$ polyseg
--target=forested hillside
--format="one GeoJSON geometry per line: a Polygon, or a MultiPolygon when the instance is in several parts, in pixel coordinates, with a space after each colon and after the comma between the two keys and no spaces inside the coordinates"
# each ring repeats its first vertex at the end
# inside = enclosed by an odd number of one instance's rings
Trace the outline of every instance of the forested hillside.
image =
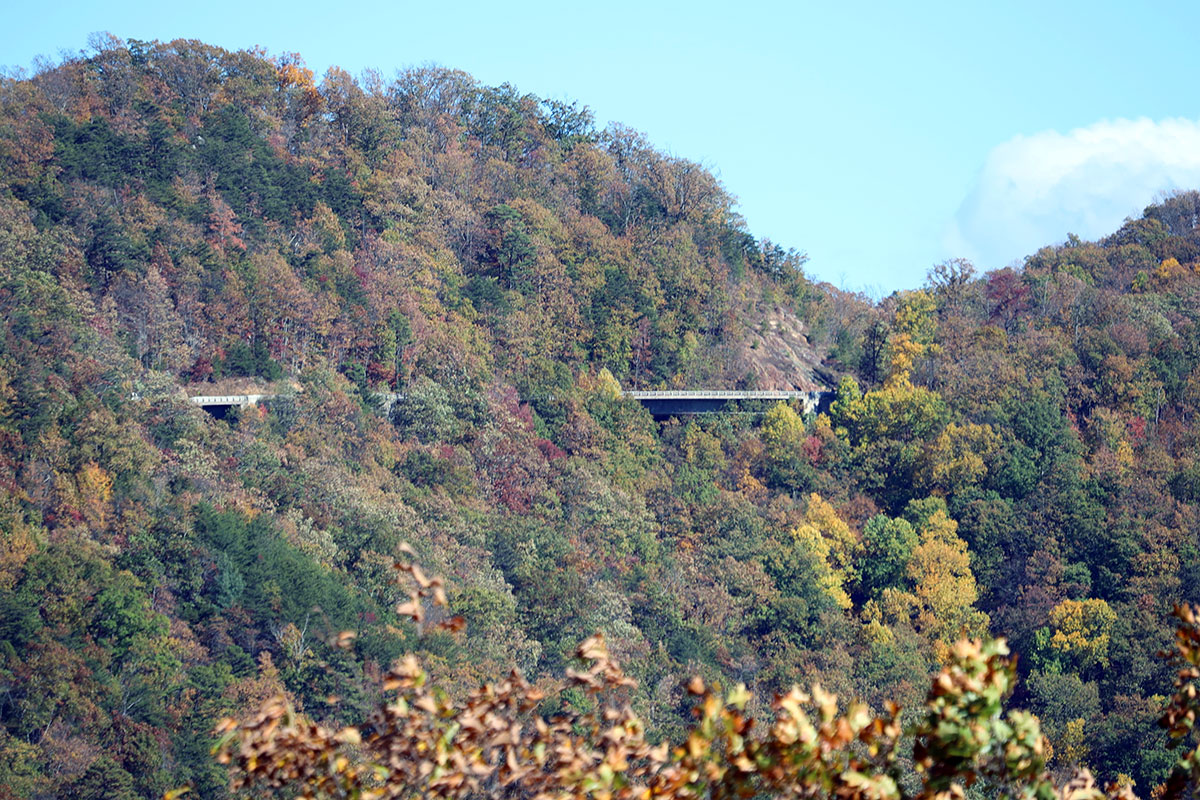
{"type": "MultiPolygon", "coordinates": [[[[1021,655],[1015,702],[1040,716],[1059,775],[1081,764],[1148,795],[1174,762],[1158,724],[1174,673],[1156,654],[1171,643],[1173,602],[1200,602],[1200,228],[1200,194],[1173,195],[1103,241],[1045,248],[1017,268],[980,275],[962,260],[934,266],[926,286],[874,302],[807,279],[802,254],[753,237],[716,178],[617,124],[598,131],[587,109],[432,67],[355,79],[336,68],[316,80],[299,56],[227,51],[200,43],[102,40],[84,54],[0,84],[0,797],[154,797],[187,782],[200,797],[224,797],[228,776],[212,758],[213,725],[284,691],[307,717],[333,724],[364,717],[381,695],[381,676],[400,655],[416,651],[436,682],[458,697],[516,666],[537,686],[563,674],[577,644],[598,630],[638,686],[629,699],[656,742],[690,723],[689,676],[747,685],[760,697],[813,681],[881,712],[887,698],[914,709],[962,635],[1003,635],[1021,655]],[[656,422],[620,388],[812,388],[841,379],[828,414],[806,416],[786,404],[656,422]],[[464,632],[436,606],[414,623],[395,564],[406,541],[424,566],[440,574],[464,632]],[[185,399],[236,381],[273,386],[279,396],[218,421],[185,399]],[[380,412],[379,391],[402,395],[389,413],[380,412]]],[[[587,711],[589,697],[567,691],[555,701],[587,711]]]]}

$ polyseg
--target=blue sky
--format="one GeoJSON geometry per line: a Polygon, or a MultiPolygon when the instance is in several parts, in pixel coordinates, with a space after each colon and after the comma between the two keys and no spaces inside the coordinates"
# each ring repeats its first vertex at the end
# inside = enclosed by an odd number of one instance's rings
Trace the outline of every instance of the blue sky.
{"type": "Polygon", "coordinates": [[[1200,114],[1193,85],[1200,3],[1026,2],[707,2],[497,3],[365,2],[349,3],[206,2],[62,2],[9,8],[0,35],[0,64],[29,68],[35,56],[81,51],[93,31],[140,39],[194,38],[234,50],[261,44],[273,52],[299,52],[318,75],[335,63],[354,74],[373,66],[389,78],[397,68],[430,62],[466,70],[485,83],[511,82],[522,90],[590,105],[600,122],[618,121],[644,132],[661,150],[702,163],[719,175],[755,234],[810,253],[809,272],[842,287],[880,293],[920,286],[930,265],[949,257],[970,257],[981,270],[1001,267],[1072,232],[1091,239],[1108,233],[1165,189],[1200,188],[1200,114]]]}

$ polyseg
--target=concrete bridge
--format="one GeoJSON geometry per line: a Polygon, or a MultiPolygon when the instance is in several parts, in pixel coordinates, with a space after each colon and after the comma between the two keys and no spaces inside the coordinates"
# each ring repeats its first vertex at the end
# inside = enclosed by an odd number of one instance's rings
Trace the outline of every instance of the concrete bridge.
{"type": "Polygon", "coordinates": [[[211,395],[189,396],[188,400],[193,404],[204,408],[219,407],[235,407],[243,408],[256,405],[262,400],[276,397],[276,393],[259,393],[255,394],[227,395],[211,395]]]}
{"type": "Polygon", "coordinates": [[[730,403],[749,401],[800,401],[804,413],[814,413],[825,408],[832,399],[834,393],[825,391],[773,390],[691,390],[669,391],[623,391],[623,397],[639,401],[656,418],[680,415],[722,412],[730,403]]]}
{"type": "MultiPolygon", "coordinates": [[[[215,395],[190,395],[187,400],[194,405],[202,408],[217,419],[226,419],[232,408],[244,409],[279,396],[279,393],[269,392],[258,393],[215,395]]],[[[384,415],[390,418],[392,408],[397,401],[404,396],[399,393],[385,392],[374,394],[384,415]]]]}
{"type": "Polygon", "coordinates": [[[208,395],[189,396],[188,401],[192,404],[200,407],[218,419],[225,419],[231,408],[245,408],[256,405],[260,402],[275,397],[276,393],[252,393],[248,394],[208,395]]]}
{"type": "MultiPolygon", "coordinates": [[[[835,393],[828,391],[754,390],[708,390],[646,391],[630,390],[621,392],[623,397],[638,401],[656,418],[684,415],[721,412],[731,403],[747,401],[800,401],[805,414],[825,410],[835,393]]],[[[189,396],[189,402],[203,408],[219,418],[224,418],[231,408],[246,408],[275,397],[277,393],[261,393],[189,396]]],[[[381,392],[376,394],[381,410],[389,414],[395,403],[404,397],[403,393],[381,392]]]]}

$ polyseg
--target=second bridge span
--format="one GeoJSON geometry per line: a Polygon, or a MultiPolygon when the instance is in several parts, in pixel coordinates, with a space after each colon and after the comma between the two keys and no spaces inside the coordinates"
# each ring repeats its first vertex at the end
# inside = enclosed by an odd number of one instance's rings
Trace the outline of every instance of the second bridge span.
{"type": "Polygon", "coordinates": [[[799,400],[805,413],[812,413],[820,409],[834,393],[823,391],[776,390],[711,390],[643,391],[630,390],[622,392],[624,397],[638,401],[655,416],[671,416],[683,414],[711,413],[720,411],[730,403],[746,401],[788,401],[799,400]]]}

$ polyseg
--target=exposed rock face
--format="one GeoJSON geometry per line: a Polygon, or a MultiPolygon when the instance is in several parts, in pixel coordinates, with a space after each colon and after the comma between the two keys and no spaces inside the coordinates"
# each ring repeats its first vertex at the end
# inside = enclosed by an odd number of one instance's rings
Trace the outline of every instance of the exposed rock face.
{"type": "Polygon", "coordinates": [[[734,358],[734,374],[741,376],[753,376],[755,389],[816,391],[834,388],[821,369],[822,355],[815,350],[808,339],[804,322],[784,308],[774,307],[757,328],[750,331],[734,358]]]}

